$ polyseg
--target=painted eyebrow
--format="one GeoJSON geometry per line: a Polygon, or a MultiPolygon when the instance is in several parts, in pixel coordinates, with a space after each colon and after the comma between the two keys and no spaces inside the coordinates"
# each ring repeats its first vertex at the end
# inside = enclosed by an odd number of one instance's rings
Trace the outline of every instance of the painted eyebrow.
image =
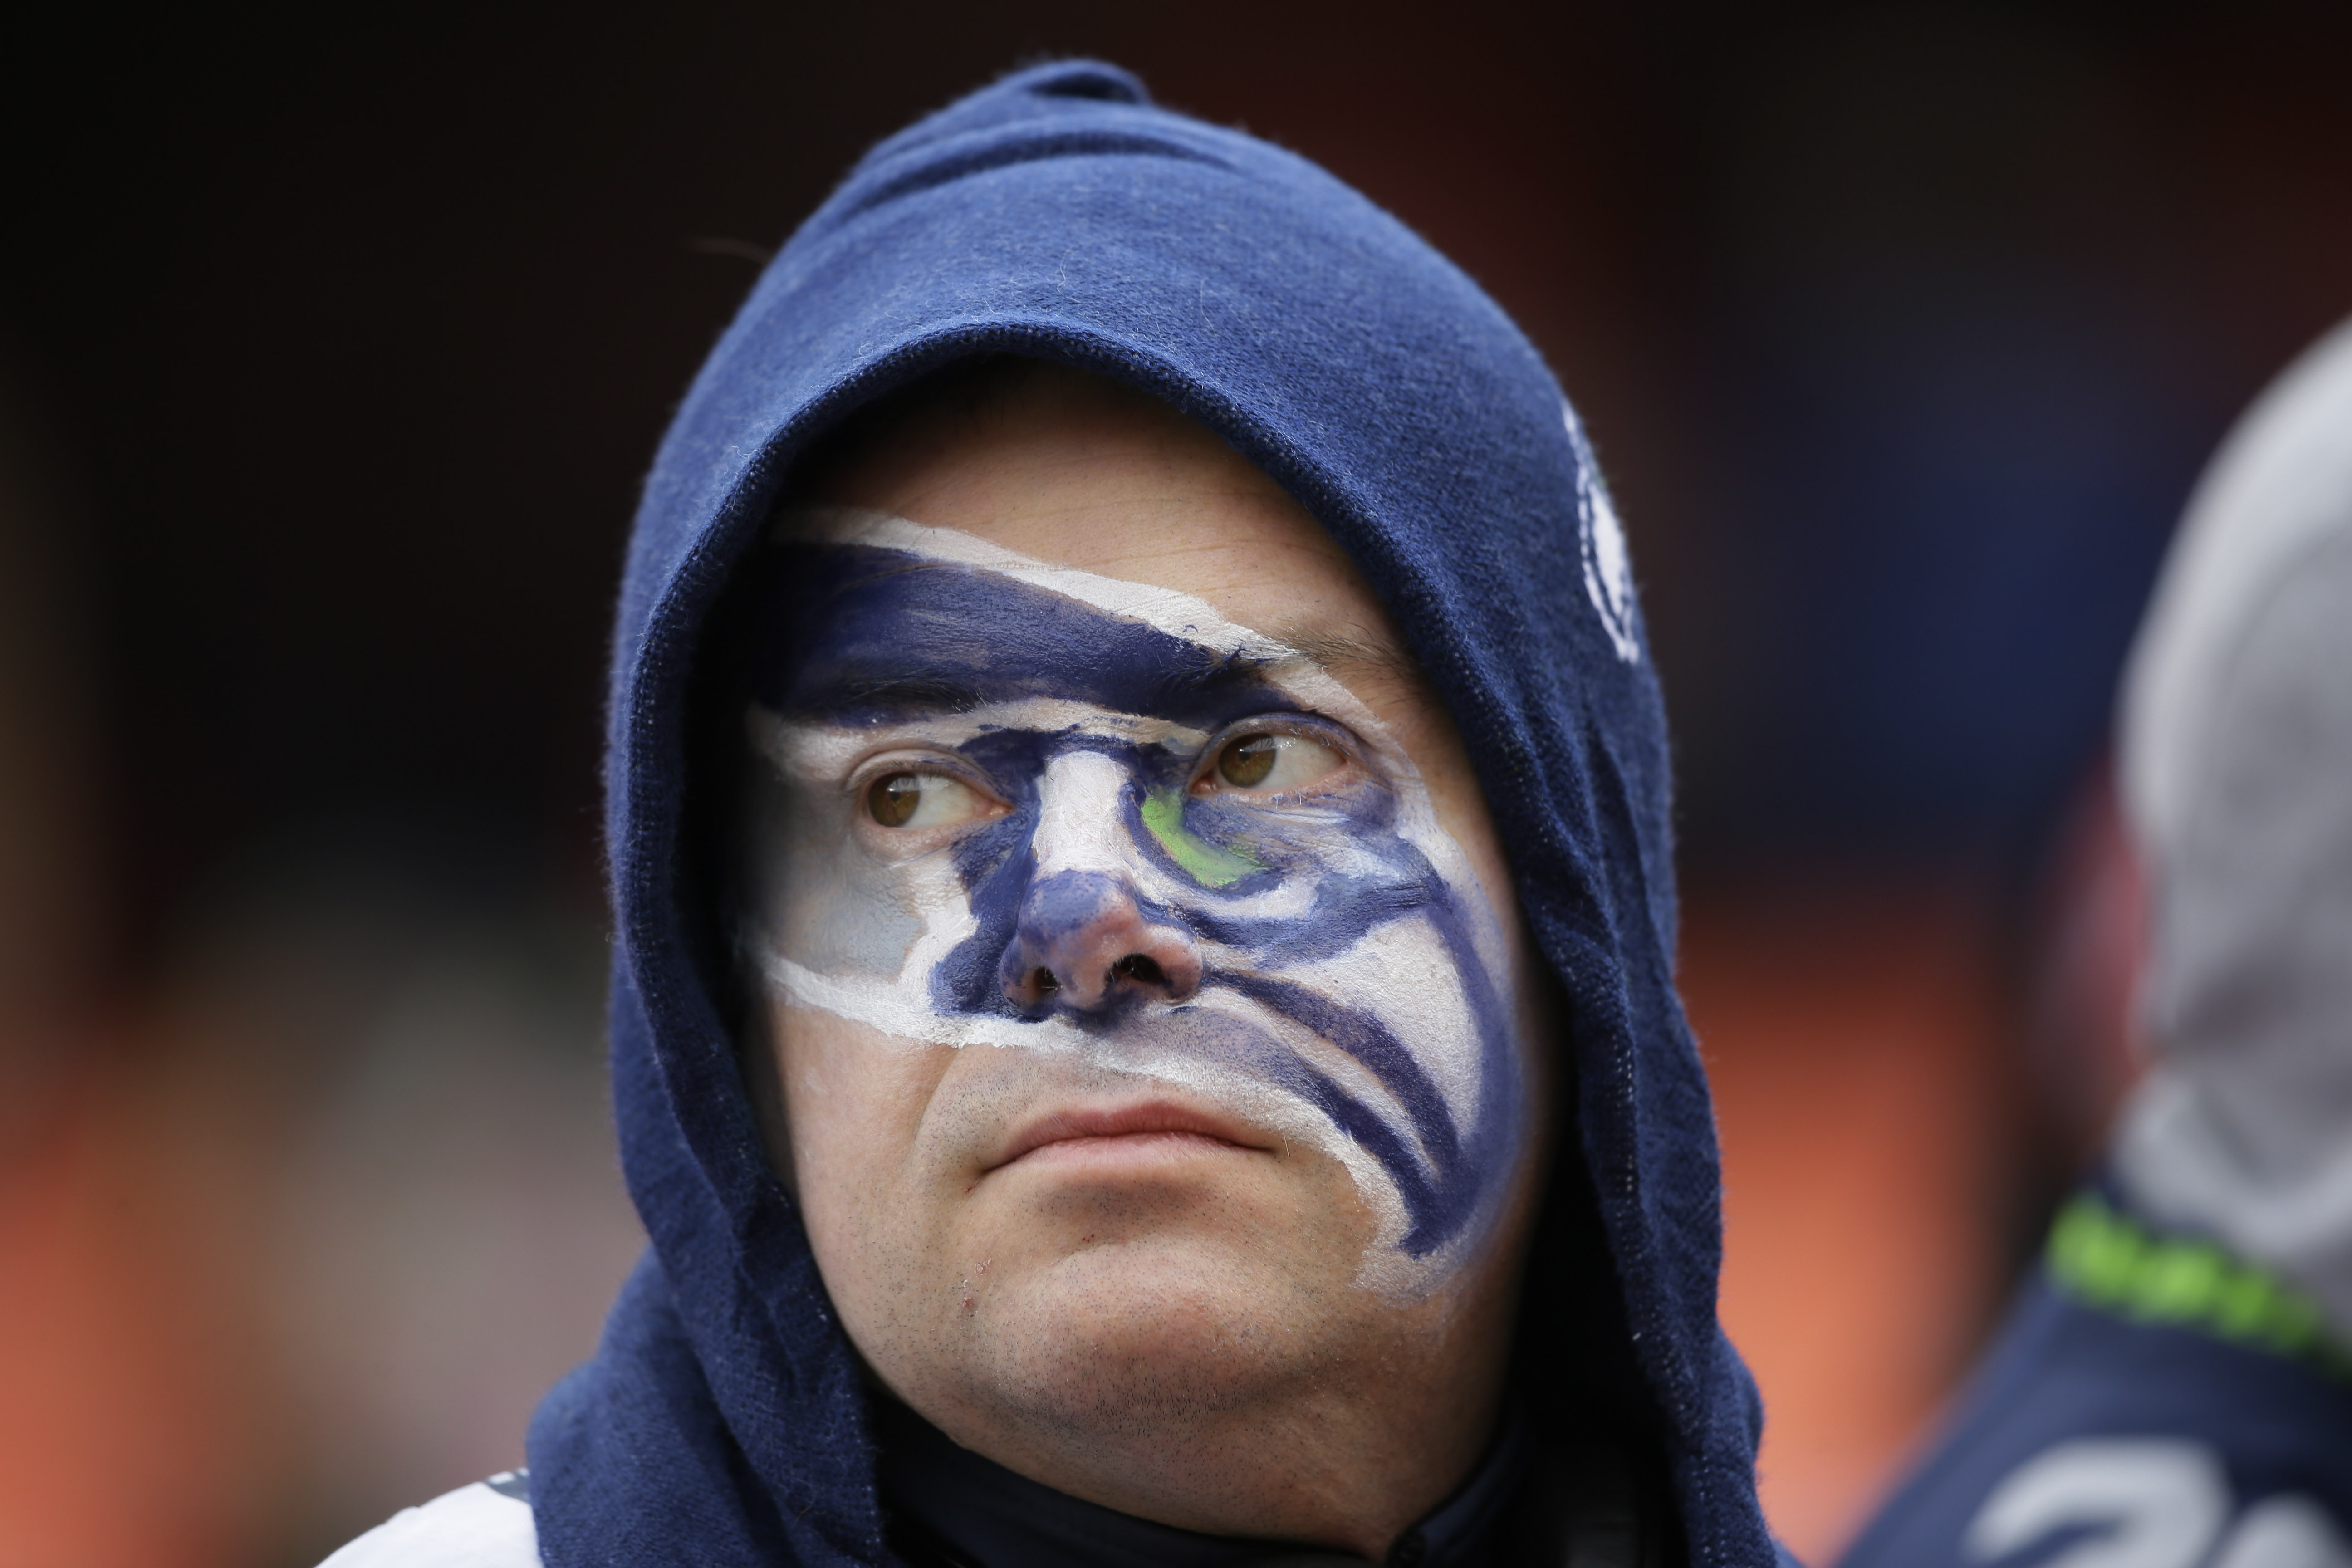
{"type": "Polygon", "coordinates": [[[1295,626],[1276,631],[1275,637],[1296,653],[1299,659],[1339,679],[1346,668],[1367,668],[1393,679],[1402,689],[1434,703],[1436,692],[1420,661],[1391,638],[1342,628],[1295,626]]]}
{"type": "MultiPolygon", "coordinates": [[[[796,693],[793,710],[805,716],[818,716],[844,710],[875,705],[946,714],[971,712],[990,700],[975,686],[930,672],[887,665],[849,666],[827,673],[822,684],[796,693]]],[[[1269,662],[1240,655],[1225,655],[1192,668],[1170,670],[1158,682],[1160,696],[1169,702],[1212,698],[1221,691],[1261,680],[1267,669],[1286,661],[1269,662]]]]}
{"type": "Polygon", "coordinates": [[[971,685],[919,671],[848,668],[836,672],[818,689],[796,693],[793,709],[803,715],[820,715],[843,710],[877,705],[953,714],[971,711],[983,704],[979,691],[971,685]]]}
{"type": "MultiPolygon", "coordinates": [[[[1387,677],[1402,688],[1434,701],[1433,690],[1417,659],[1389,638],[1327,626],[1296,626],[1277,632],[1274,637],[1292,657],[1266,659],[1232,653],[1188,668],[1167,671],[1160,684],[1163,698],[1172,700],[1212,697],[1222,690],[1259,681],[1288,666],[1306,664],[1339,679],[1346,668],[1370,669],[1387,677]]],[[[976,687],[930,672],[885,663],[832,670],[820,687],[800,693],[793,708],[811,717],[846,709],[877,705],[949,714],[970,712],[987,701],[976,687]]]]}

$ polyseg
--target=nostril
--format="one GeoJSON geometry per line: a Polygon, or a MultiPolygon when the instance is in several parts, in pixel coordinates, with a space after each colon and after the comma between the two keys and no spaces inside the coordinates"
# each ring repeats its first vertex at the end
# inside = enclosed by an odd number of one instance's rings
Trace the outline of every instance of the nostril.
{"type": "Polygon", "coordinates": [[[1202,969],[1190,931],[1140,904],[1131,884],[1105,873],[1070,871],[1044,877],[1024,891],[1010,941],[998,958],[994,974],[1002,997],[1024,1016],[1074,1013],[1111,1016],[1134,1005],[1182,1003],[1200,991],[1202,969]]]}
{"type": "Polygon", "coordinates": [[[1122,978],[1148,985],[1161,986],[1166,985],[1166,975],[1160,964],[1150,956],[1140,953],[1129,953],[1117,962],[1109,972],[1115,980],[1122,978]]]}

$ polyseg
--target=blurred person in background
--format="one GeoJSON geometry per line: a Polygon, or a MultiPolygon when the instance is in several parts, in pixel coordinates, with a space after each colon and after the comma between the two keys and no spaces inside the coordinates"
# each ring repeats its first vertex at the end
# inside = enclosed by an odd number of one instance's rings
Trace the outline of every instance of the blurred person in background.
{"type": "Polygon", "coordinates": [[[612,1045],[624,1166],[654,1245],[614,1310],[599,1355],[550,1395],[531,1426],[529,1467],[409,1511],[337,1554],[335,1567],[623,1563],[1223,1564],[1773,1564],[1752,1478],[1759,1402],[1716,1320],[1719,1185],[1705,1079],[1673,986],[1674,900],[1664,726],[1622,531],[1575,416],[1531,346],[1475,284],[1392,219],[1303,159],[1156,108],[1126,73],[1074,62],[1018,73],[880,144],[781,253],[704,370],[656,460],[630,552],[614,678],[607,823],[619,929],[612,1045]]]}
{"type": "Polygon", "coordinates": [[[2121,709],[2121,782],[2130,837],[2153,907],[2137,1005],[2150,1061],[2111,1131],[2102,1172],[2061,1210],[2042,1262],[1940,1439],[1843,1559],[1850,1568],[2020,1563],[2121,1568],[2342,1568],[2352,1563],[2352,323],[2313,347],[2261,397],[2225,443],[2193,497],[2133,655],[2121,709]]]}

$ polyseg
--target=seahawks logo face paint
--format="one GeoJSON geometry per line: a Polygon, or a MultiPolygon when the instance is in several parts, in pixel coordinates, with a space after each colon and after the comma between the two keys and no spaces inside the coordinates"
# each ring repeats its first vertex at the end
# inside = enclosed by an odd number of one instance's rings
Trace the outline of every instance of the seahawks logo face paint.
{"type": "Polygon", "coordinates": [[[751,956],[788,1004],[825,1011],[910,1043],[1080,1053],[1103,1069],[1179,1084],[1340,1161],[1382,1222],[1360,1278],[1381,1290],[1418,1294],[1447,1276],[1494,1220],[1527,1141],[1528,1068],[1516,1037],[1501,930],[1461,850],[1438,826],[1418,773],[1366,706],[1314,661],[1177,592],[1048,566],[961,533],[831,507],[793,516],[764,572],[751,707],[751,956]]]}

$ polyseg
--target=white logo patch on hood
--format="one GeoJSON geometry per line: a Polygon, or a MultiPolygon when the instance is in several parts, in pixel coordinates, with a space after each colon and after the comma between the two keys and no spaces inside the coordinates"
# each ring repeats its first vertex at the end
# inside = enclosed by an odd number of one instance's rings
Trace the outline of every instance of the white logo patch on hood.
{"type": "Polygon", "coordinates": [[[1578,506],[1583,580],[1592,604],[1619,657],[1628,663],[1638,662],[1641,650],[1635,628],[1634,594],[1630,554],[1622,525],[1584,434],[1571,409],[1563,405],[1563,420],[1578,459],[1578,506]]]}

